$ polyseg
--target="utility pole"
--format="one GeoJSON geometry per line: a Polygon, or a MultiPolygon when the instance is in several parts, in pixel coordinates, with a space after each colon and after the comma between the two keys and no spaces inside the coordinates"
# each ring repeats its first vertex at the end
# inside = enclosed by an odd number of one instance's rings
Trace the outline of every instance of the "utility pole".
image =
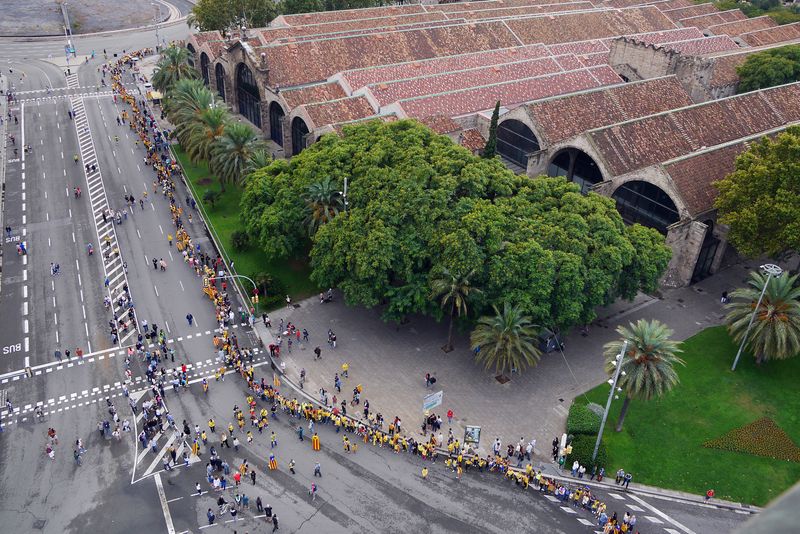
{"type": "Polygon", "coordinates": [[[159,29],[159,25],[161,21],[161,4],[159,3],[151,2],[151,5],[157,7],[157,14],[154,14],[154,20],[156,40],[156,52],[158,52],[160,47],[159,29]]]}
{"type": "Polygon", "coordinates": [[[779,277],[783,272],[782,268],[773,264],[765,264],[760,267],[761,271],[767,275],[762,291],[756,305],[750,318],[750,320],[739,348],[731,369],[731,371],[734,371],[736,367],[747,340],[752,325],[760,307],[771,277],[779,277]]]}
{"type": "Polygon", "coordinates": [[[610,380],[611,384],[611,388],[597,437],[592,457],[592,463],[596,460],[601,440],[612,400],[615,394],[619,377],[622,373],[622,364],[625,353],[627,349],[628,341],[625,339],[621,350],[615,361],[616,370],[614,374],[613,380],[610,380]]]}

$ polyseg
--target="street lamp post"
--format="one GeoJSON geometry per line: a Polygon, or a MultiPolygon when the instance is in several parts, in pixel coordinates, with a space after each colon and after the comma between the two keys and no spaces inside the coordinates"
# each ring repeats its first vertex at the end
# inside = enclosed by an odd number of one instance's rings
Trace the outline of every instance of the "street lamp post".
{"type": "Polygon", "coordinates": [[[344,184],[343,191],[340,191],[341,196],[342,194],[343,200],[344,210],[346,213],[348,204],[347,198],[348,180],[347,176],[344,179],[344,184]]]}
{"type": "Polygon", "coordinates": [[[160,44],[159,31],[159,25],[161,21],[161,4],[159,3],[151,2],[151,5],[157,7],[157,15],[154,15],[155,20],[154,21],[155,25],[156,47],[156,52],[158,52],[160,44]]]}
{"type": "Polygon", "coordinates": [[[616,370],[612,380],[608,380],[611,384],[611,388],[597,437],[592,457],[592,462],[594,462],[597,456],[606,421],[607,419],[611,403],[616,391],[619,376],[625,374],[622,370],[622,363],[624,355],[627,349],[628,341],[625,339],[621,350],[614,363],[616,370]]]}
{"type": "MultiPolygon", "coordinates": [[[[247,276],[238,274],[231,274],[227,275],[210,277],[208,279],[209,281],[213,280],[222,279],[243,278],[249,281],[253,286],[254,290],[256,290],[257,286],[253,280],[247,276]]],[[[255,315],[258,315],[258,302],[254,302],[254,311],[255,315]]]]}
{"type": "Polygon", "coordinates": [[[760,267],[761,271],[767,275],[762,291],[752,314],[743,338],[732,366],[731,370],[734,371],[736,367],[747,340],[751,328],[761,304],[771,278],[780,276],[783,272],[782,268],[773,264],[765,264],[760,267]]]}

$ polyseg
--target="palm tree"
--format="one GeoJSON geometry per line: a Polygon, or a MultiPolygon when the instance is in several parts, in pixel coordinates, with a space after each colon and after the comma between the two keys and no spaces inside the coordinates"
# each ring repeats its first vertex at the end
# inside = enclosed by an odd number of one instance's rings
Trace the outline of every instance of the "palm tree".
{"type": "Polygon", "coordinates": [[[541,353],[538,347],[538,335],[539,327],[533,324],[530,317],[524,315],[519,305],[511,306],[505,302],[501,313],[495,305],[493,305],[495,316],[485,316],[480,318],[470,337],[472,348],[475,352],[476,361],[483,364],[487,370],[494,366],[496,374],[502,374],[512,370],[521,371],[538,363],[541,353]]]}
{"type": "Polygon", "coordinates": [[[214,94],[198,80],[179,80],[169,92],[165,104],[165,111],[169,120],[175,127],[175,133],[182,145],[187,142],[189,133],[192,127],[206,110],[217,107],[214,94]]]}
{"type": "Polygon", "coordinates": [[[152,79],[152,83],[155,89],[159,91],[166,92],[179,80],[197,78],[198,72],[189,65],[189,52],[186,48],[175,46],[170,46],[162,51],[161,57],[157,64],[152,79]]]}
{"type": "Polygon", "coordinates": [[[612,375],[616,372],[617,357],[622,349],[624,342],[627,341],[627,347],[621,363],[621,369],[617,385],[625,392],[625,396],[616,428],[617,432],[621,431],[631,399],[648,400],[659,397],[676,385],[680,381],[673,365],[685,363],[676,354],[682,352],[677,343],[669,338],[674,332],[658,320],[649,321],[641,319],[635,323],[630,323],[628,328],[621,325],[616,328],[621,339],[607,343],[604,347],[606,360],[605,365],[606,372],[612,375]]]}
{"type": "Polygon", "coordinates": [[[247,173],[247,165],[253,153],[262,146],[255,131],[248,124],[234,122],[225,126],[222,135],[218,137],[211,151],[211,158],[209,162],[210,169],[218,178],[224,192],[225,183],[240,184],[242,179],[247,173]]]}
{"type": "MultiPolygon", "coordinates": [[[[786,272],[780,276],[771,278],[768,285],[760,306],[757,311],[747,342],[747,348],[756,358],[756,363],[760,364],[770,359],[787,359],[800,353],[800,287],[796,287],[797,275],[791,276],[786,272]]],[[[737,343],[741,342],[766,281],[766,274],[752,272],[747,287],[738,289],[730,293],[733,301],[726,306],[729,311],[726,319],[729,333],[737,343]]]]}
{"type": "Polygon", "coordinates": [[[308,188],[307,194],[305,199],[309,208],[310,212],[307,217],[308,233],[312,237],[322,225],[328,223],[337,215],[344,206],[342,197],[337,184],[332,181],[330,177],[326,177],[320,181],[311,184],[308,188]]]}
{"type": "Polygon", "coordinates": [[[272,154],[265,148],[257,148],[251,155],[248,161],[246,172],[248,174],[268,166],[274,161],[272,154]]]}
{"type": "Polygon", "coordinates": [[[222,135],[230,117],[227,111],[224,107],[216,107],[203,110],[197,117],[196,121],[190,124],[187,130],[184,148],[194,163],[211,158],[211,150],[218,137],[222,135]]]}
{"type": "Polygon", "coordinates": [[[445,268],[441,273],[430,281],[431,289],[431,298],[435,299],[439,298],[442,309],[450,308],[450,319],[448,331],[448,340],[446,345],[442,348],[445,352],[449,352],[453,350],[453,328],[455,316],[467,315],[467,301],[474,294],[479,294],[480,290],[471,286],[470,279],[475,273],[474,269],[464,277],[455,275],[445,268]]]}

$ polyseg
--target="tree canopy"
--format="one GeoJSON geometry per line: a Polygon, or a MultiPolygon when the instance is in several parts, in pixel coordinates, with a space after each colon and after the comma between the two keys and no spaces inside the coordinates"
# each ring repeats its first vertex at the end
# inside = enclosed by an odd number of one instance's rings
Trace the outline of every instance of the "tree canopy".
{"type": "Polygon", "coordinates": [[[775,86],[800,80],[800,45],[790,45],[764,51],[751,55],[736,69],[740,79],[737,91],[741,93],[775,86]]]}
{"type": "Polygon", "coordinates": [[[657,231],[639,226],[625,226],[612,200],[593,193],[582,195],[578,186],[560,178],[516,176],[497,159],[481,159],[415,121],[403,120],[389,123],[373,122],[345,127],[342,136],[327,135],[288,162],[279,160],[251,175],[243,193],[241,209],[244,226],[270,257],[291,257],[308,248],[307,218],[311,209],[305,200],[309,187],[329,177],[342,192],[347,177],[347,210],[337,214],[312,234],[312,280],[322,287],[336,286],[343,290],[347,303],[369,306],[385,304],[384,319],[397,320],[411,313],[426,313],[440,318],[443,312],[431,295],[431,283],[446,271],[460,278],[471,273],[470,283],[481,290],[470,303],[472,317],[508,301],[538,325],[563,328],[593,320],[595,307],[623,296],[631,298],[637,289],[652,289],[669,262],[670,251],[657,231]]]}
{"type": "Polygon", "coordinates": [[[198,0],[187,19],[189,25],[201,31],[224,31],[230,28],[244,25],[249,28],[264,27],[279,14],[290,14],[362,8],[380,6],[387,3],[382,0],[198,0]]]}
{"type": "Polygon", "coordinates": [[[766,137],[737,158],[734,172],[722,180],[714,183],[720,192],[715,204],[719,211],[720,221],[730,227],[728,238],[740,253],[752,257],[764,254],[773,255],[790,250],[795,251],[800,250],[800,127],[794,126],[777,136],[774,140],[766,137]]]}

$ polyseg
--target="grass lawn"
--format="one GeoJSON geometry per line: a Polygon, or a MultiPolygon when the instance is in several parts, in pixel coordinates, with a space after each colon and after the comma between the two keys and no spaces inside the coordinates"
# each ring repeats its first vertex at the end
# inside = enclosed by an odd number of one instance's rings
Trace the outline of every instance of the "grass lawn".
{"type": "MultiPolygon", "coordinates": [[[[179,147],[174,147],[176,155],[182,165],[193,190],[196,200],[202,204],[208,216],[212,229],[224,248],[229,260],[234,260],[236,272],[253,278],[257,273],[267,272],[285,285],[294,301],[314,294],[320,290],[309,280],[310,268],[306,258],[291,260],[270,260],[264,252],[253,246],[243,251],[234,251],[231,242],[231,234],[237,230],[243,230],[239,215],[239,205],[242,192],[240,188],[229,186],[213,207],[202,201],[203,195],[209,189],[217,191],[221,190],[219,183],[209,172],[206,164],[194,165],[179,147]]],[[[270,295],[266,300],[262,294],[261,306],[271,310],[281,306],[285,295],[270,295]]],[[[245,284],[249,295],[251,289],[245,284]]]]}
{"type": "MultiPolygon", "coordinates": [[[[623,400],[613,401],[604,437],[610,459],[605,471],[612,475],[620,467],[632,473],[636,482],[700,494],[713,487],[718,498],[760,505],[764,505],[800,479],[800,464],[747,454],[703,447],[703,442],[764,417],[771,417],[796,443],[800,444],[800,357],[785,361],[769,362],[758,369],[752,357],[743,355],[734,373],[729,370],[737,350],[722,326],[704,330],[683,343],[685,367],[678,367],[681,384],[661,399],[648,402],[632,401],[621,433],[613,431],[623,400]]],[[[609,385],[604,383],[585,394],[591,401],[605,406],[609,391],[609,385]]],[[[579,396],[575,402],[585,402],[584,396],[579,396]]]]}

